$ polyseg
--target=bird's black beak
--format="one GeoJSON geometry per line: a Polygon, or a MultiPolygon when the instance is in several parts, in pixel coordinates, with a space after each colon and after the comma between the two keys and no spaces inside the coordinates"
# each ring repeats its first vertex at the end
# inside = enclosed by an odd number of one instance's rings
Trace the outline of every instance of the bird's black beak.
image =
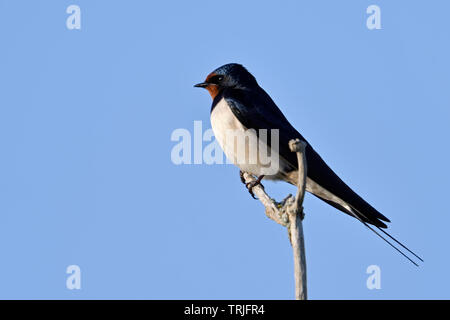
{"type": "Polygon", "coordinates": [[[202,83],[195,84],[194,87],[205,88],[210,84],[206,82],[202,82],[202,83]]]}

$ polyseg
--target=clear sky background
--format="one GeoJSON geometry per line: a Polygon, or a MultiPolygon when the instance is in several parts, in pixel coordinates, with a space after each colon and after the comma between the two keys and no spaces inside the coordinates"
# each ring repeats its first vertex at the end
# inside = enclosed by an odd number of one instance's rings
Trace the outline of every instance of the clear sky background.
{"type": "MultiPolygon", "coordinates": [[[[218,66],[231,62],[244,63],[289,119],[339,175],[362,196],[393,221],[389,230],[426,259],[417,269],[355,220],[309,195],[305,199],[305,235],[310,299],[385,299],[450,298],[448,271],[450,262],[448,249],[450,217],[448,213],[450,112],[450,34],[448,1],[224,1],[36,1],[0,0],[0,298],[81,299],[292,299],[294,291],[292,254],[285,229],[266,218],[262,205],[251,198],[239,180],[238,169],[231,165],[174,165],[171,160],[171,133],[179,127],[193,131],[193,120],[202,120],[204,131],[209,127],[210,97],[205,91],[191,87],[218,66]],[[381,30],[366,29],[366,8],[373,3],[381,7],[381,30]],[[66,289],[66,267],[75,264],[81,267],[81,290],[66,289]],[[381,290],[366,289],[366,268],[373,264],[381,267],[381,290]],[[66,29],[67,7],[73,3],[81,7],[81,30],[66,29]]],[[[265,182],[267,192],[279,199],[296,189],[283,183],[265,182]]]]}

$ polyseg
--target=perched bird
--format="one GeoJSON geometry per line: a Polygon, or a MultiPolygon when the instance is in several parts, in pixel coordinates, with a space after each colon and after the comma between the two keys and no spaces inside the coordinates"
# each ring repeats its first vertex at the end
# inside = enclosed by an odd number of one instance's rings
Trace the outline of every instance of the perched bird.
{"type": "MultiPolygon", "coordinates": [[[[254,76],[250,73],[240,64],[232,63],[221,66],[208,75],[205,81],[194,86],[207,89],[213,100],[211,110],[211,124],[216,138],[226,155],[230,159],[240,168],[241,176],[243,171],[258,176],[256,183],[260,183],[261,179],[281,180],[296,186],[298,166],[296,154],[290,151],[288,143],[292,139],[298,138],[306,143],[305,153],[307,166],[307,177],[306,190],[335,208],[359,220],[413,263],[418,265],[399,249],[370,226],[371,224],[421,261],[424,261],[405,246],[383,230],[390,220],[374,208],[342,181],[305,139],[289,122],[271,98],[258,84],[254,76]],[[269,131],[277,128],[278,138],[277,150],[273,150],[270,137],[261,144],[246,144],[243,154],[248,157],[251,148],[264,147],[271,150],[270,152],[277,152],[279,162],[275,171],[271,171],[258,160],[254,161],[241,161],[237,155],[236,146],[227,139],[227,131],[240,132],[247,135],[250,133],[256,141],[260,142],[262,129],[269,131]]],[[[247,185],[253,197],[252,189],[254,185],[247,185]]]]}

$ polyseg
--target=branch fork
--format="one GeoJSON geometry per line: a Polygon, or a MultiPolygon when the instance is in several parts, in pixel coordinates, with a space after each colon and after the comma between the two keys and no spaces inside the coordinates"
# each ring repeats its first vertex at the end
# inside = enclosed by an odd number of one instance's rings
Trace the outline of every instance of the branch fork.
{"type": "MultiPolygon", "coordinates": [[[[291,151],[297,153],[298,169],[298,173],[297,192],[295,197],[290,194],[283,200],[279,202],[269,196],[265,191],[263,187],[259,184],[253,187],[252,191],[258,198],[265,208],[265,212],[268,217],[277,223],[287,228],[290,241],[293,250],[294,262],[294,272],[296,288],[295,293],[296,300],[307,300],[306,261],[304,239],[302,220],[304,219],[303,202],[305,193],[307,172],[305,152],[306,143],[298,139],[289,140],[289,147],[291,151]]],[[[256,177],[248,173],[244,172],[243,177],[246,183],[250,183],[256,181],[256,177]]]]}

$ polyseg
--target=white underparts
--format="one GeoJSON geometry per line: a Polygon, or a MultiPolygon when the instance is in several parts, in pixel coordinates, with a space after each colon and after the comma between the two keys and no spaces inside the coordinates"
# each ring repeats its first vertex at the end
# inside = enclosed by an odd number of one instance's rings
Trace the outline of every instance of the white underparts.
{"type": "MultiPolygon", "coordinates": [[[[259,139],[255,129],[246,129],[233,113],[225,99],[221,99],[215,106],[211,114],[211,123],[216,139],[229,160],[243,171],[250,173],[256,176],[265,175],[265,179],[276,180],[283,180],[295,185],[297,184],[297,171],[292,171],[293,167],[278,154],[278,135],[272,132],[271,137],[271,149],[267,144],[267,131],[264,140],[264,132],[259,132],[259,139]]],[[[307,178],[306,190],[311,193],[320,197],[338,204],[350,211],[354,210],[344,201],[334,195],[311,179],[307,178]]]]}

